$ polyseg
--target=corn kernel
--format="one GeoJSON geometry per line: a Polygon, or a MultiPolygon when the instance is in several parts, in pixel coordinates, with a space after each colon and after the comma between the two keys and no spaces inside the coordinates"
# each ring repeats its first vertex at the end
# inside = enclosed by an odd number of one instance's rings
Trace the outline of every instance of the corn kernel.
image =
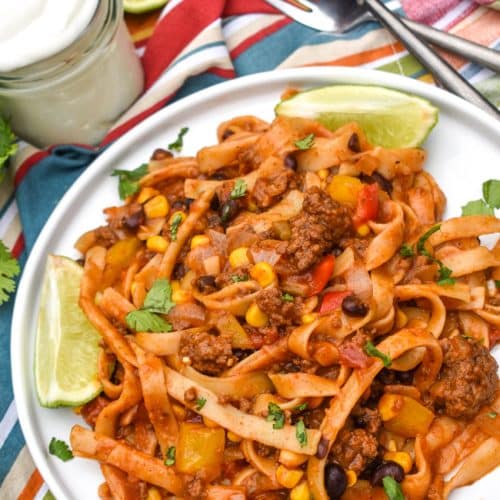
{"type": "Polygon", "coordinates": [[[216,422],[204,416],[203,417],[203,422],[205,426],[211,428],[215,428],[220,427],[216,422]]]}
{"type": "Polygon", "coordinates": [[[357,481],[357,475],[355,471],[351,470],[347,470],[346,473],[347,482],[347,486],[350,487],[354,485],[357,481]]]}
{"type": "Polygon", "coordinates": [[[335,175],[329,185],[327,189],[331,197],[336,201],[343,204],[348,204],[352,206],[356,206],[358,195],[363,186],[360,180],[355,177],[344,175],[335,175]]]}
{"type": "Polygon", "coordinates": [[[155,487],[151,487],[148,489],[147,498],[146,500],[162,500],[162,498],[161,494],[157,488],[155,487]]]}
{"type": "Polygon", "coordinates": [[[147,201],[155,196],[160,194],[161,193],[157,190],[151,187],[144,187],[139,194],[137,198],[137,202],[141,204],[145,203],[147,201]]]}
{"type": "Polygon", "coordinates": [[[402,402],[401,397],[395,394],[385,393],[379,401],[378,408],[381,417],[383,421],[387,421],[393,418],[398,415],[402,402]]]}
{"type": "Polygon", "coordinates": [[[191,240],[190,248],[193,249],[197,247],[204,246],[210,244],[210,238],[206,235],[195,235],[191,240]]]}
{"type": "Polygon", "coordinates": [[[295,487],[303,477],[304,473],[302,470],[298,469],[292,470],[287,468],[282,465],[279,465],[276,471],[276,478],[279,484],[285,487],[290,489],[295,487]]]}
{"type": "Polygon", "coordinates": [[[258,211],[258,207],[255,202],[254,202],[251,200],[249,200],[247,204],[247,210],[251,212],[256,212],[258,211]]]}
{"type": "Polygon", "coordinates": [[[279,458],[279,462],[286,467],[293,468],[298,467],[307,461],[308,457],[307,455],[300,454],[283,449],[280,451],[279,458]]]}
{"type": "Polygon", "coordinates": [[[184,221],[186,218],[187,217],[185,213],[181,211],[176,211],[170,216],[169,220],[169,224],[172,225],[172,223],[180,217],[180,223],[184,222],[184,221]]]}
{"type": "Polygon", "coordinates": [[[253,303],[248,309],[245,315],[246,322],[250,325],[256,327],[263,327],[267,325],[268,321],[268,316],[260,309],[256,303],[253,303]]]}
{"type": "Polygon", "coordinates": [[[152,218],[165,217],[169,210],[169,204],[165,196],[161,195],[157,195],[147,201],[144,205],[144,211],[147,218],[152,218]]]}
{"type": "Polygon", "coordinates": [[[384,454],[384,459],[398,463],[403,469],[405,473],[409,473],[413,466],[413,462],[411,457],[409,453],[402,451],[399,452],[395,451],[389,451],[384,454]]]}
{"type": "Polygon", "coordinates": [[[397,308],[396,311],[396,316],[395,320],[397,328],[404,328],[408,322],[408,318],[407,316],[401,309],[397,308]]]}
{"type": "Polygon", "coordinates": [[[273,283],[276,279],[276,274],[270,264],[266,262],[259,262],[253,266],[250,272],[251,277],[257,281],[263,288],[273,283]]]}
{"type": "Polygon", "coordinates": [[[362,224],[356,230],[358,235],[362,237],[368,236],[370,233],[370,227],[367,225],[369,224],[362,224]]]}
{"type": "Polygon", "coordinates": [[[146,245],[149,250],[159,253],[164,253],[166,250],[168,246],[168,242],[164,237],[157,235],[148,238],[146,242],[146,245]]]}
{"type": "Polygon", "coordinates": [[[301,482],[298,486],[294,487],[290,493],[290,500],[310,500],[311,497],[310,490],[306,481],[301,482]]]}
{"type": "Polygon", "coordinates": [[[329,173],[328,169],[320,169],[317,173],[321,180],[326,180],[329,174],[329,173]]]}
{"type": "Polygon", "coordinates": [[[387,445],[387,448],[388,450],[393,452],[397,451],[397,447],[396,442],[394,439],[390,439],[387,445]]]}
{"type": "Polygon", "coordinates": [[[182,304],[192,302],[192,295],[190,291],[182,288],[180,283],[178,280],[174,280],[171,282],[172,294],[172,301],[178,304],[182,304]]]}
{"type": "Polygon", "coordinates": [[[247,253],[248,247],[239,247],[232,251],[229,257],[229,261],[232,268],[236,268],[242,266],[250,264],[247,253]]]}
{"type": "Polygon", "coordinates": [[[318,316],[317,313],[310,313],[302,315],[301,320],[303,324],[309,324],[313,322],[317,319],[318,316]]]}
{"type": "Polygon", "coordinates": [[[231,431],[229,431],[228,430],[227,435],[228,440],[234,443],[238,443],[242,441],[242,437],[239,436],[231,431]]]}

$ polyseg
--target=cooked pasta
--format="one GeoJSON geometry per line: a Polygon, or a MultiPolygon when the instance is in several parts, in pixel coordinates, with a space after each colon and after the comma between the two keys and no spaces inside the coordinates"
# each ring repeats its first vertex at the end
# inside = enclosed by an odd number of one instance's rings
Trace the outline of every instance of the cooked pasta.
{"type": "Polygon", "coordinates": [[[445,499],[453,489],[473,482],[500,465],[500,403],[496,362],[489,352],[500,338],[500,246],[482,247],[479,236],[500,232],[500,220],[492,216],[465,216],[441,222],[446,199],[431,175],[423,170],[426,155],[422,149],[387,149],[371,146],[356,122],[332,132],[312,120],[277,117],[271,124],[252,116],[241,116],[218,125],[218,144],[202,148],[195,157],[176,157],[161,148],[153,153],[146,172],[122,206],[105,208],[107,224],[84,234],[75,245],[85,258],[79,305],[103,337],[98,371],[104,391],[79,411],[91,429],[76,424],[70,434],[74,454],[99,461],[104,479],[98,493],[102,499],[281,499],[308,500],[384,498],[389,488],[400,488],[407,499],[445,499]]]}

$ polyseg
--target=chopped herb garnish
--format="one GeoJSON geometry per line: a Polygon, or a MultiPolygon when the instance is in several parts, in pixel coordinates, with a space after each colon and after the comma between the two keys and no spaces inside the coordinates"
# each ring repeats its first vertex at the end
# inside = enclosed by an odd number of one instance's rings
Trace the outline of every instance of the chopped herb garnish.
{"type": "Polygon", "coordinates": [[[183,220],[182,214],[178,213],[173,216],[170,226],[170,235],[171,241],[176,241],[177,239],[177,234],[179,227],[183,220]]]}
{"type": "Polygon", "coordinates": [[[500,208],[500,180],[489,180],[484,182],[482,187],[483,195],[484,199],[489,206],[495,208],[500,208]]]}
{"type": "Polygon", "coordinates": [[[164,460],[165,465],[170,466],[174,465],[176,460],[176,447],[174,446],[170,446],[167,451],[165,461],[164,460]]]}
{"type": "Polygon", "coordinates": [[[295,145],[298,149],[303,150],[307,150],[311,148],[314,144],[314,141],[315,135],[312,133],[302,139],[295,141],[295,145]]]}
{"type": "Polygon", "coordinates": [[[392,362],[391,358],[377,349],[371,341],[369,341],[364,345],[364,350],[368,355],[373,357],[377,357],[382,360],[383,363],[385,367],[390,367],[392,363],[392,362]]]}
{"type": "Polygon", "coordinates": [[[142,309],[157,313],[168,314],[175,304],[172,300],[172,289],[169,280],[165,279],[157,279],[153,284],[153,285],[146,295],[142,309]]]}
{"type": "Polygon", "coordinates": [[[1,240],[0,242],[0,304],[2,304],[8,300],[10,293],[15,292],[16,284],[14,279],[20,272],[20,267],[18,261],[13,256],[9,250],[1,240]]]}
{"type": "Polygon", "coordinates": [[[231,281],[234,283],[248,281],[249,278],[248,275],[238,275],[236,274],[231,276],[231,281]]]}
{"type": "Polygon", "coordinates": [[[434,259],[432,255],[428,251],[425,247],[425,242],[429,239],[431,235],[440,230],[441,226],[439,223],[438,225],[434,226],[431,228],[418,240],[417,245],[417,251],[418,253],[427,257],[433,260],[434,259]]]}
{"type": "Polygon", "coordinates": [[[415,256],[415,254],[414,250],[412,246],[408,244],[403,244],[401,248],[400,249],[400,255],[405,258],[409,258],[415,256]]]}
{"type": "Polygon", "coordinates": [[[438,272],[438,285],[443,286],[454,285],[455,283],[455,279],[451,278],[452,270],[445,266],[439,261],[437,261],[438,265],[440,266],[438,272]]]}
{"type": "Polygon", "coordinates": [[[197,399],[196,400],[196,405],[195,407],[198,411],[202,409],[205,405],[207,400],[205,400],[207,399],[202,397],[197,399]]]}
{"type": "Polygon", "coordinates": [[[296,437],[301,447],[303,447],[307,445],[307,434],[305,425],[303,421],[304,420],[299,420],[296,425],[296,437]]]}
{"type": "Polygon", "coordinates": [[[234,200],[242,197],[246,195],[247,189],[247,185],[245,180],[243,179],[237,179],[233,188],[230,194],[230,198],[234,200]]]}
{"type": "Polygon", "coordinates": [[[306,410],[308,407],[308,403],[306,402],[304,403],[303,403],[294,408],[294,411],[300,412],[306,410]]]}
{"type": "Polygon", "coordinates": [[[382,480],[384,490],[389,500],[405,500],[405,498],[400,485],[395,479],[390,476],[385,476],[382,480]]]}
{"type": "Polygon", "coordinates": [[[500,280],[494,280],[495,286],[496,288],[500,288],[500,280]]]}
{"type": "Polygon", "coordinates": [[[489,418],[494,419],[498,416],[497,412],[493,411],[490,412],[488,412],[487,415],[489,418]]]}
{"type": "Polygon", "coordinates": [[[65,462],[71,460],[73,457],[74,459],[72,451],[65,441],[56,439],[54,436],[49,443],[49,453],[57,457],[65,462]]]}
{"type": "Polygon", "coordinates": [[[494,215],[494,209],[486,204],[485,200],[479,199],[481,200],[476,200],[468,202],[467,204],[462,207],[462,216],[481,215],[494,215]]]}
{"type": "Polygon", "coordinates": [[[7,160],[17,152],[18,147],[15,136],[10,127],[9,123],[4,119],[0,116],[0,181],[2,181],[4,177],[6,169],[7,160]]]}
{"type": "Polygon", "coordinates": [[[270,402],[268,405],[268,412],[267,421],[271,421],[275,423],[273,423],[273,429],[280,429],[284,427],[285,419],[285,415],[283,411],[276,403],[270,402]]]}
{"type": "Polygon", "coordinates": [[[467,340],[473,340],[474,338],[475,337],[466,334],[462,334],[462,338],[466,339],[467,340]]]}
{"type": "Polygon", "coordinates": [[[154,332],[152,333],[170,332],[173,328],[171,324],[159,316],[147,310],[136,310],[128,313],[126,317],[126,323],[129,328],[138,332],[154,332]]]}
{"type": "Polygon", "coordinates": [[[168,145],[168,149],[173,150],[177,152],[181,151],[183,147],[183,138],[185,134],[189,131],[189,127],[185,127],[181,128],[175,141],[171,143],[168,145]]]}
{"type": "Polygon", "coordinates": [[[138,191],[140,186],[138,181],[144,176],[148,173],[148,164],[143,164],[137,168],[133,170],[124,170],[116,169],[112,172],[111,176],[118,176],[119,182],[119,187],[118,185],[120,199],[124,200],[126,198],[134,194],[138,191]]]}
{"type": "Polygon", "coordinates": [[[281,297],[282,300],[286,302],[293,302],[294,300],[294,296],[288,293],[284,293],[281,297]]]}

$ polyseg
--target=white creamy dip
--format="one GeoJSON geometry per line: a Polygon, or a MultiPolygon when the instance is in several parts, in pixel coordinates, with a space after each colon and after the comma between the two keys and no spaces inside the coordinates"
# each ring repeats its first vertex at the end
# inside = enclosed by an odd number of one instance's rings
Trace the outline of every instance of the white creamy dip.
{"type": "Polygon", "coordinates": [[[90,22],[98,4],[98,0],[0,0],[0,72],[7,72],[33,63],[53,55],[70,45],[80,35],[90,22]]]}

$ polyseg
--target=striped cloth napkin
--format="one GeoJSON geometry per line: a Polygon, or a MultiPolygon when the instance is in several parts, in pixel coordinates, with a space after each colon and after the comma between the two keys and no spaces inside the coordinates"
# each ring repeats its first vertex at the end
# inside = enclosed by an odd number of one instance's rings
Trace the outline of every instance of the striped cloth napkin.
{"type": "MultiPolygon", "coordinates": [[[[146,79],[146,92],[110,131],[99,148],[65,145],[57,145],[42,151],[23,144],[10,176],[0,187],[0,236],[23,264],[38,234],[54,207],[69,187],[105,146],[161,108],[200,89],[248,74],[270,70],[308,65],[326,65],[359,66],[398,73],[432,83],[432,79],[415,59],[407,53],[403,46],[376,22],[368,22],[342,35],[320,33],[293,22],[260,0],[171,0],[162,12],[148,16],[128,17],[127,22],[143,62],[146,79]]],[[[9,358],[10,322],[13,304],[12,300],[0,308],[0,359],[4,360],[0,376],[0,498],[7,500],[51,497],[26,448],[18,421],[11,387],[9,358]]],[[[491,47],[497,47],[500,42],[500,13],[480,6],[470,0],[388,0],[387,4],[391,9],[440,28],[491,47]]],[[[500,105],[500,79],[490,71],[451,55],[445,55],[449,62],[493,101],[500,105]]]]}

